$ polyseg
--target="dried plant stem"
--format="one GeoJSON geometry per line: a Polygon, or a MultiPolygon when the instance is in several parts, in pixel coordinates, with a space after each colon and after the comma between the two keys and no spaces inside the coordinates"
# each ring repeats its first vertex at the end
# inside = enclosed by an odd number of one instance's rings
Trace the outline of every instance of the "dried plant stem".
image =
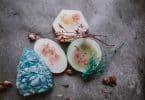
{"type": "Polygon", "coordinates": [[[106,37],[108,37],[106,35],[102,35],[98,34],[100,35],[96,34],[90,34],[88,35],[95,36],[106,37]]]}
{"type": "Polygon", "coordinates": [[[86,37],[91,37],[97,40],[107,46],[115,46],[111,44],[108,44],[104,42],[98,38],[94,35],[90,34],[86,34],[86,37]]]}
{"type": "MultiPolygon", "coordinates": [[[[104,42],[98,38],[97,37],[99,36],[106,37],[108,36],[103,35],[91,34],[81,33],[79,34],[75,32],[69,32],[60,24],[59,23],[59,27],[63,29],[65,32],[58,32],[61,33],[71,33],[78,34],[76,36],[80,37],[80,34],[81,34],[83,38],[87,37],[91,37],[97,40],[107,46],[113,46],[115,45],[111,45],[104,42]]],[[[65,39],[64,40],[61,41],[67,41],[65,39]]],[[[64,37],[66,38],[68,36],[64,37]]],[[[56,31],[55,33],[57,33],[56,31]]],[[[59,40],[59,39],[58,38],[58,40],[59,40]]],[[[60,40],[61,40],[61,39],[60,38],[60,40]]]]}

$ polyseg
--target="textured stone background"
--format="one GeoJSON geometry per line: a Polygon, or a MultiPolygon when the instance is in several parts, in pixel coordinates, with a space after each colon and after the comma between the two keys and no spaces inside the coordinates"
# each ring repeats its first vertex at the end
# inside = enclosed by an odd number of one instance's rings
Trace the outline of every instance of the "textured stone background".
{"type": "MultiPolygon", "coordinates": [[[[145,27],[145,0],[0,0],[0,81],[7,79],[15,83],[17,74],[16,67],[23,48],[26,47],[33,47],[33,43],[30,43],[27,38],[27,32],[29,31],[39,33],[41,37],[46,37],[54,40],[54,37],[52,33],[52,23],[55,18],[59,12],[63,9],[78,9],[82,11],[88,22],[90,26],[90,31],[99,34],[104,34],[108,36],[107,38],[103,39],[104,41],[112,44],[116,44],[120,41],[124,41],[126,43],[121,50],[117,54],[111,62],[103,76],[115,74],[118,77],[117,86],[113,88],[107,87],[111,93],[106,96],[102,91],[105,87],[101,82],[101,77],[94,80],[88,83],[83,82],[79,74],[75,74],[71,77],[65,74],[55,76],[55,86],[53,90],[49,93],[39,95],[26,98],[20,96],[18,92],[15,87],[6,92],[0,94],[0,100],[61,100],[55,95],[60,94],[64,94],[64,98],[69,97],[73,100],[131,100],[144,100],[145,90],[145,27]],[[61,86],[63,84],[69,84],[69,88],[65,88],[61,86]]],[[[103,51],[112,49],[106,47],[98,42],[100,44],[103,51]]]]}

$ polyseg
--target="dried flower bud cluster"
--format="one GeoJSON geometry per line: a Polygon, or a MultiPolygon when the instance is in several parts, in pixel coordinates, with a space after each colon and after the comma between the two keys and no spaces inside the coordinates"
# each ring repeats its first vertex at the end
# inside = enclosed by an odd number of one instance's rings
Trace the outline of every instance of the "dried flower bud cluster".
{"type": "Polygon", "coordinates": [[[60,41],[61,42],[69,42],[73,40],[76,36],[76,34],[72,33],[68,33],[66,36],[65,33],[55,32],[56,34],[56,40],[60,41]]]}
{"type": "Polygon", "coordinates": [[[13,86],[12,82],[6,80],[6,81],[0,83],[0,92],[3,91],[7,90],[7,89],[12,87],[13,86]]]}
{"type": "Polygon", "coordinates": [[[56,41],[57,40],[61,42],[69,42],[75,39],[76,38],[80,38],[86,36],[87,31],[88,33],[87,27],[86,29],[83,25],[79,25],[78,28],[79,29],[77,29],[73,32],[66,32],[64,28],[62,27],[64,26],[58,25],[62,28],[62,32],[55,32],[56,37],[56,41]]]}
{"type": "Polygon", "coordinates": [[[34,33],[29,32],[28,35],[28,39],[31,41],[36,41],[37,39],[37,35],[34,33]]]}
{"type": "Polygon", "coordinates": [[[67,75],[72,75],[73,74],[73,70],[71,69],[67,69],[66,72],[67,75]]]}
{"type": "Polygon", "coordinates": [[[115,86],[117,85],[117,79],[115,75],[111,75],[113,76],[105,77],[103,78],[102,81],[104,85],[115,86]]]}

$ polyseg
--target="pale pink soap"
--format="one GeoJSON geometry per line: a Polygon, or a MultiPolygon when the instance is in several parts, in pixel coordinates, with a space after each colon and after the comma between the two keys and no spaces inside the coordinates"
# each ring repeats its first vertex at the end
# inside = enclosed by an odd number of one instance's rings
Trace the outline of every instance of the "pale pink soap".
{"type": "Polygon", "coordinates": [[[53,29],[56,36],[56,39],[61,42],[69,42],[73,40],[74,38],[78,37],[80,33],[85,33],[87,32],[89,27],[87,22],[81,11],[77,10],[62,10],[58,15],[54,21],[52,27],[53,25],[53,29]]]}
{"type": "Polygon", "coordinates": [[[38,40],[37,40],[34,46],[34,51],[39,55],[42,60],[43,58],[43,60],[48,66],[52,73],[62,73],[67,67],[67,61],[64,51],[62,49],[56,42],[46,38],[42,38],[38,40]]]}

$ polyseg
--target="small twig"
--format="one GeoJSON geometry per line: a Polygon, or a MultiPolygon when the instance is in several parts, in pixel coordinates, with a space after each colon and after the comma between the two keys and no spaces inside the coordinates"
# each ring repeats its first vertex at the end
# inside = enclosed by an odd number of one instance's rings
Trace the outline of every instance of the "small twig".
{"type": "Polygon", "coordinates": [[[94,35],[90,34],[84,34],[83,38],[84,36],[84,38],[87,37],[91,37],[97,40],[107,46],[113,46],[115,45],[111,45],[106,43],[99,39],[94,35]]]}
{"type": "Polygon", "coordinates": [[[74,47],[79,51],[80,51],[80,48],[79,47],[75,45],[74,47]]]}
{"type": "Polygon", "coordinates": [[[90,34],[88,35],[96,36],[107,37],[106,35],[102,35],[98,34],[100,35],[94,34],[90,34]]]}
{"type": "Polygon", "coordinates": [[[105,45],[108,46],[114,46],[116,45],[108,44],[106,43],[96,37],[91,37],[99,41],[105,45]]]}
{"type": "MultiPolygon", "coordinates": [[[[86,37],[91,37],[99,41],[105,45],[108,46],[113,46],[115,45],[111,45],[104,42],[96,37],[97,36],[108,37],[104,35],[91,34],[83,34],[81,35],[85,38],[86,37]]],[[[62,33],[76,33],[77,35],[77,32],[68,32],[67,31],[59,22],[59,27],[65,30],[66,32],[59,32],[62,33]]],[[[80,32],[80,34],[81,34],[81,33],[80,32]]]]}
{"type": "Polygon", "coordinates": [[[59,27],[63,29],[67,32],[67,31],[59,22],[58,26],[59,24],[59,27]]]}
{"type": "Polygon", "coordinates": [[[69,86],[69,84],[64,84],[62,85],[64,88],[68,88],[69,86]]]}
{"type": "Polygon", "coordinates": [[[59,27],[64,29],[64,28],[61,24],[57,24],[59,25],[59,27]]]}
{"type": "Polygon", "coordinates": [[[96,39],[107,46],[114,46],[116,45],[108,44],[97,38],[94,39],[96,39]]]}
{"type": "MultiPolygon", "coordinates": [[[[76,33],[74,32],[59,32],[60,33],[76,33]]],[[[59,33],[57,32],[55,32],[55,33],[59,33]]]]}

